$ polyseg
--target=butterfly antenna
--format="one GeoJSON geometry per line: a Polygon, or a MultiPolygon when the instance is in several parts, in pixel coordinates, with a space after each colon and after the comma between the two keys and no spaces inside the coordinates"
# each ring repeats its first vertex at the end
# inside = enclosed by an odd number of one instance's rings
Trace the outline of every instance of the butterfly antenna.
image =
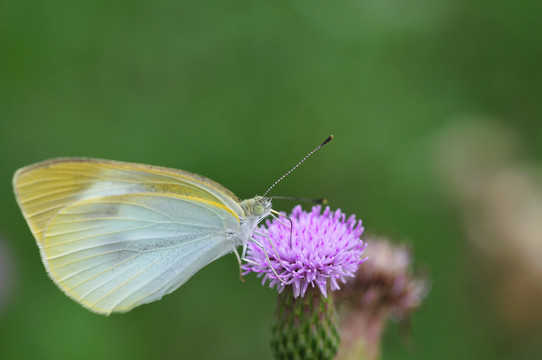
{"type": "Polygon", "coordinates": [[[280,196],[271,196],[270,199],[274,199],[291,200],[305,202],[313,203],[315,204],[326,205],[328,202],[326,198],[315,199],[311,198],[298,197],[280,196]]]}
{"type": "Polygon", "coordinates": [[[309,153],[291,169],[283,175],[277,180],[267,189],[263,195],[265,197],[266,194],[276,185],[292,172],[298,167],[313,154],[333,139],[333,135],[330,135],[326,140],[319,145],[309,153]]]}

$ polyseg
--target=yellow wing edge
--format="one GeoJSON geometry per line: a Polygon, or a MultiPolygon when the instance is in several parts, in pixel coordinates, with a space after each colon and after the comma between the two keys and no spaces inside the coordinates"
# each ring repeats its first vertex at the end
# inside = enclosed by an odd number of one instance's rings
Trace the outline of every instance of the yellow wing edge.
{"type": "Polygon", "coordinates": [[[45,167],[56,164],[61,163],[77,162],[78,163],[92,163],[102,165],[107,165],[119,168],[125,167],[126,168],[140,170],[145,170],[157,175],[165,173],[174,176],[183,178],[188,180],[192,180],[215,189],[225,194],[239,203],[240,200],[234,193],[219,183],[202,175],[178,169],[160,166],[129,162],[85,157],[58,157],[39,162],[20,168],[15,172],[13,180],[14,188],[15,188],[17,178],[25,172],[33,170],[37,168],[45,167]]]}

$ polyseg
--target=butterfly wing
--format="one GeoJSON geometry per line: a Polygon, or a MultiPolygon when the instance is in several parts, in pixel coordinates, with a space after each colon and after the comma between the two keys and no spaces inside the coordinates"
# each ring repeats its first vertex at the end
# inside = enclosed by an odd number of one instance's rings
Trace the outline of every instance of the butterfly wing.
{"type": "Polygon", "coordinates": [[[198,175],[172,169],[113,161],[78,158],[63,158],[50,160],[21,169],[13,176],[15,193],[24,216],[37,241],[45,267],[53,280],[63,291],[87,308],[103,314],[126,311],[136,306],[156,300],[179,287],[197,271],[212,261],[232,250],[239,242],[232,240],[239,231],[240,221],[244,214],[235,195],[217,183],[198,175]]]}
{"type": "Polygon", "coordinates": [[[234,244],[228,235],[238,231],[239,223],[235,215],[228,209],[213,202],[189,197],[158,194],[124,194],[80,201],[61,210],[53,217],[44,232],[41,253],[45,265],[51,277],[65,293],[86,307],[98,313],[125,312],[136,306],[157,300],[176,289],[189,279],[193,274],[212,261],[234,249],[234,244]]]}
{"type": "Polygon", "coordinates": [[[61,209],[78,201],[112,195],[117,195],[133,193],[169,193],[193,197],[218,203],[230,209],[240,218],[244,213],[239,204],[239,199],[231,192],[219,184],[202,176],[179,170],[161,167],[106,160],[83,158],[58,158],[35,164],[18,170],[15,175],[13,181],[16,197],[29,226],[40,246],[43,240],[43,231],[50,220],[61,209]]]}

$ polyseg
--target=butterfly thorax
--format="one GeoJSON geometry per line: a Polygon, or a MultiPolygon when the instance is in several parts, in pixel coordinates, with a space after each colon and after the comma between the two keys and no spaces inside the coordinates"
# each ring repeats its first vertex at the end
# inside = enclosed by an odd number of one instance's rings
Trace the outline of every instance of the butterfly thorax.
{"type": "Polygon", "coordinates": [[[240,227],[240,231],[238,232],[237,241],[244,245],[249,239],[254,229],[258,224],[262,220],[270,214],[272,205],[270,199],[261,196],[257,196],[253,198],[244,200],[240,204],[244,212],[244,216],[241,220],[240,227]]]}

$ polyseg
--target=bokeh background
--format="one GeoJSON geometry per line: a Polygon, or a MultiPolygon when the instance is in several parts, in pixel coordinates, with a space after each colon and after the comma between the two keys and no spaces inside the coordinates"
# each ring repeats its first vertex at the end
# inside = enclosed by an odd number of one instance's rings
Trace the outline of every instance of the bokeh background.
{"type": "MultiPolygon", "coordinates": [[[[251,275],[241,284],[235,258],[230,254],[205,268],[175,293],[127,314],[104,317],[90,313],[62,294],[46,276],[34,241],[16,205],[10,179],[17,168],[55,156],[87,156],[169,166],[203,174],[225,185],[243,199],[258,194],[328,135],[335,134],[333,142],[272,191],[276,195],[328,197],[330,205],[362,218],[367,231],[411,244],[418,264],[431,273],[432,289],[424,304],[411,318],[410,340],[404,341],[398,324],[389,324],[384,339],[384,359],[536,359],[542,358],[542,169],[542,51],[541,1],[426,0],[264,1],[116,1],[3,0],[0,7],[0,359],[174,359],[270,359],[269,339],[276,294],[251,275]]],[[[276,200],[274,208],[289,211],[295,204],[276,200]]]]}

